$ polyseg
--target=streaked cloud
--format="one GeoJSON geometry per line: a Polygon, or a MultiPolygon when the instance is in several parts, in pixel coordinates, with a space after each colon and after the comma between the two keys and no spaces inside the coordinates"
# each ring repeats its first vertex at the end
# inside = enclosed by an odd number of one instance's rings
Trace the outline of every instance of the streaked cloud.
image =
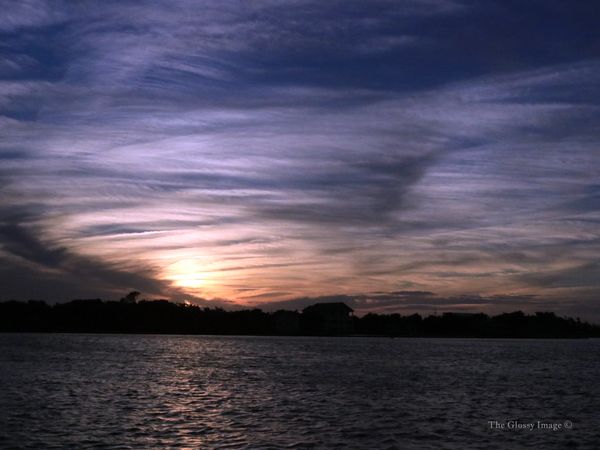
{"type": "MultiPolygon", "coordinates": [[[[583,311],[600,291],[592,279],[598,262],[598,139],[599,85],[598,35],[586,1],[576,6],[553,3],[528,7],[434,0],[425,2],[264,2],[8,2],[0,26],[0,130],[0,257],[11,265],[5,297],[23,296],[21,288],[39,273],[62,277],[55,298],[136,289],[155,295],[226,299],[246,304],[369,292],[432,291],[450,309],[460,299],[485,298],[485,305],[574,304],[583,311]],[[554,19],[564,33],[546,33],[544,43],[535,38],[542,28],[537,17],[554,19]],[[513,23],[518,14],[524,22],[509,36],[499,29],[513,23]]],[[[401,310],[416,306],[395,296],[389,307],[401,310]]]]}

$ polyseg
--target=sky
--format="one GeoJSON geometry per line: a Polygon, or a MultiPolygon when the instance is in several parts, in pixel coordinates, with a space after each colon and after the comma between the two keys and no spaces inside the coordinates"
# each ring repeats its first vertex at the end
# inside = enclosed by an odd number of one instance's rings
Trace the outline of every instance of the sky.
{"type": "Polygon", "coordinates": [[[228,307],[299,308],[318,301],[343,301],[361,313],[550,311],[600,321],[600,9],[596,1],[508,1],[400,0],[396,1],[230,0],[78,1],[0,0],[0,241],[0,300],[102,298],[117,299],[133,289],[149,297],[228,307]]]}

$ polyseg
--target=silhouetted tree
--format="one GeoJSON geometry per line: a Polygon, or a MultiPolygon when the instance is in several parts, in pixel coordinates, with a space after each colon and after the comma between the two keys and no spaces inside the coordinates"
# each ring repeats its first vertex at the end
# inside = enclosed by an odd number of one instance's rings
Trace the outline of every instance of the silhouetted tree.
{"type": "Polygon", "coordinates": [[[121,302],[126,303],[133,304],[137,303],[137,300],[141,293],[137,291],[132,291],[129,293],[120,300],[121,302]]]}
{"type": "MultiPolygon", "coordinates": [[[[314,326],[314,314],[320,308],[309,308],[308,314],[286,311],[267,313],[258,309],[248,310],[226,311],[221,308],[210,308],[173,303],[165,300],[137,300],[139,292],[133,291],[118,302],[95,299],[76,300],[66,303],[49,305],[41,301],[18,302],[12,301],[0,303],[0,332],[83,332],[106,333],[145,333],[278,335],[345,334],[337,329],[319,329],[314,326]]],[[[398,314],[383,315],[371,313],[361,317],[351,316],[353,332],[360,335],[389,336],[490,337],[502,338],[511,337],[559,338],[600,337],[600,327],[575,319],[558,317],[554,313],[542,312],[530,316],[518,311],[491,317],[484,314],[451,313],[423,318],[419,315],[405,316],[398,314]]]]}

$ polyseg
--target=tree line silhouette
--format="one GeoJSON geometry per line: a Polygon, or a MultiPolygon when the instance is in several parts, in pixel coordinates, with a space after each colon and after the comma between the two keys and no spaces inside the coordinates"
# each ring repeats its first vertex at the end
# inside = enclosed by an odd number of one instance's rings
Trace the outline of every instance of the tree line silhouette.
{"type": "Polygon", "coordinates": [[[492,316],[482,314],[447,313],[425,317],[418,314],[409,315],[368,313],[363,318],[344,313],[352,310],[343,304],[321,304],[306,308],[303,312],[285,311],[265,312],[259,309],[237,310],[228,311],[221,308],[210,308],[161,300],[137,300],[138,293],[131,293],[119,301],[103,301],[99,299],[78,300],[50,305],[42,301],[10,301],[0,303],[0,332],[49,332],[203,334],[246,335],[355,335],[409,337],[473,337],[496,338],[569,338],[600,337],[600,327],[576,319],[559,317],[551,312],[539,312],[529,316],[520,311],[492,316]],[[327,315],[335,309],[336,316],[327,315]],[[331,305],[343,305],[343,309],[331,305]]]}

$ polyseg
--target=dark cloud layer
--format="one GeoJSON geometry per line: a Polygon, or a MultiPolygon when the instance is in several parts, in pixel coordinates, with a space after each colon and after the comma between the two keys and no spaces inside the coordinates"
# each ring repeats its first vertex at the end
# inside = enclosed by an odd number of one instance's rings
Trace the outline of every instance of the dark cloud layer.
{"type": "Polygon", "coordinates": [[[46,298],[50,300],[65,300],[74,296],[86,297],[91,294],[111,298],[135,290],[159,297],[164,295],[186,297],[184,293],[173,288],[158,280],[153,272],[148,270],[143,273],[130,269],[119,268],[95,259],[75,254],[63,247],[47,244],[39,240],[38,233],[17,222],[0,223],[0,244],[6,256],[0,274],[3,281],[2,298],[46,298]]]}
{"type": "Polygon", "coordinates": [[[283,301],[260,303],[256,306],[273,311],[280,309],[289,310],[301,310],[310,305],[317,303],[342,302],[354,309],[355,314],[361,316],[367,313],[377,313],[382,314],[399,313],[404,315],[413,314],[427,315],[448,312],[481,312],[492,314],[521,310],[529,313],[541,311],[553,311],[566,316],[576,316],[583,312],[594,317],[600,312],[598,305],[589,305],[583,300],[576,301],[566,299],[552,300],[531,295],[502,295],[484,296],[476,294],[453,296],[448,297],[425,291],[402,291],[386,293],[382,292],[370,294],[337,295],[313,297],[305,297],[295,298],[283,301]]]}

